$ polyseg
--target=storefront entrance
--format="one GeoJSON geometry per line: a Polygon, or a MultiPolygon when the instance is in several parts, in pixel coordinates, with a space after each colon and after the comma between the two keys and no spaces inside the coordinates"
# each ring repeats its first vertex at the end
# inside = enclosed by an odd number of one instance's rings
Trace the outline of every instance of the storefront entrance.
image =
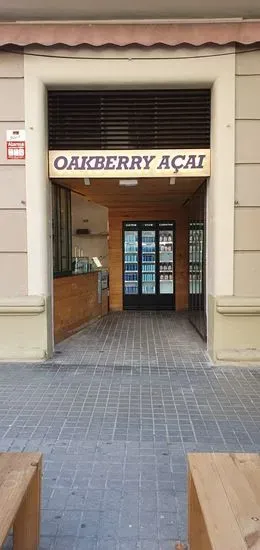
{"type": "MultiPolygon", "coordinates": [[[[46,358],[52,356],[57,313],[61,325],[60,334],[64,335],[64,321],[70,321],[69,333],[102,314],[99,272],[78,274],[85,245],[68,250],[69,239],[65,235],[68,206],[64,215],[65,192],[56,194],[60,205],[57,227],[58,247],[52,247],[50,182],[66,188],[83,199],[108,208],[108,228],[98,238],[103,238],[108,248],[109,290],[109,311],[123,311],[123,276],[122,229],[124,221],[157,221],[175,222],[175,311],[187,310],[189,305],[189,230],[197,230],[196,243],[201,233],[196,217],[189,217],[187,203],[205,179],[209,178],[207,189],[207,294],[204,308],[207,312],[208,352],[215,362],[258,358],[259,351],[256,343],[257,315],[256,255],[251,253],[250,210],[235,207],[242,197],[247,197],[244,187],[244,169],[253,154],[245,138],[244,123],[240,122],[235,100],[236,80],[236,63],[241,57],[234,49],[226,48],[225,55],[211,58],[215,48],[208,46],[203,47],[203,53],[180,46],[170,59],[167,51],[155,43],[153,49],[130,45],[126,48],[79,48],[81,59],[74,60],[72,49],[63,59],[61,48],[54,46],[51,56],[25,56],[23,65],[25,106],[26,156],[25,184],[22,176],[10,161],[10,170],[19,184],[23,182],[23,194],[13,186],[14,206],[21,208],[16,234],[22,239],[15,256],[20,262],[10,265],[14,274],[22,270],[23,282],[7,288],[9,292],[22,294],[12,310],[5,304],[2,309],[2,357],[46,358]],[[54,249],[58,252],[54,281],[52,253],[54,249]],[[252,277],[252,287],[248,286],[247,263],[252,277]],[[135,186],[122,188],[122,179],[127,181],[135,186]],[[242,231],[244,224],[248,228],[247,237],[242,231]],[[234,136],[237,131],[238,139],[236,150],[234,136]],[[236,159],[241,169],[235,169],[236,159]],[[77,276],[72,273],[77,265],[77,276]],[[250,254],[243,254],[245,248],[250,254]]],[[[91,245],[90,258],[94,258],[95,227],[84,212],[76,229],[90,229],[85,242],[91,245]]],[[[245,104],[242,89],[239,101],[245,104]]]]}
{"type": "MultiPolygon", "coordinates": [[[[205,293],[205,206],[199,218],[195,207],[198,192],[210,172],[210,90],[173,90],[78,91],[49,91],[49,169],[53,184],[67,190],[82,201],[80,217],[72,208],[72,216],[80,221],[66,240],[62,234],[62,222],[53,219],[53,227],[60,227],[61,243],[53,243],[53,251],[59,251],[59,264],[68,268],[66,273],[57,273],[60,277],[71,275],[73,279],[65,292],[73,295],[76,285],[75,274],[83,277],[79,286],[79,300],[66,302],[67,311],[58,317],[63,324],[65,315],[74,317],[70,330],[74,331],[79,322],[99,317],[109,311],[136,310],[162,310],[191,311],[191,320],[204,338],[206,334],[204,291],[205,293]],[[102,282],[104,269],[108,271],[109,287],[107,291],[109,302],[104,305],[102,282]],[[106,217],[99,226],[103,228],[97,232],[95,218],[90,211],[90,204],[104,210],[96,211],[96,216],[106,217]],[[65,239],[67,244],[68,258],[62,258],[65,239]],[[83,313],[77,318],[78,303],[83,313]],[[90,271],[95,271],[90,284],[90,271]]],[[[65,285],[57,281],[55,287],[63,297],[65,285]]],[[[64,212],[60,212],[60,220],[64,219],[64,212]]],[[[71,211],[68,204],[66,213],[71,211]]]]}
{"type": "MultiPolygon", "coordinates": [[[[205,206],[198,211],[196,205],[205,199],[206,185],[201,178],[178,178],[173,186],[167,178],[138,179],[136,187],[120,186],[118,179],[90,179],[87,186],[83,179],[55,179],[52,185],[71,197],[71,204],[66,205],[66,213],[71,212],[73,222],[67,226],[71,232],[65,240],[65,230],[60,234],[60,242],[53,246],[53,252],[60,251],[59,263],[54,257],[54,265],[66,266],[66,273],[58,272],[54,282],[55,323],[58,341],[86,323],[110,311],[135,310],[163,310],[190,311],[190,319],[202,336],[206,338],[206,318],[204,293],[206,284],[205,263],[206,236],[204,219],[206,215],[205,206]],[[71,265],[66,260],[66,250],[70,252],[71,265]],[[102,277],[108,273],[109,288],[107,288],[107,277],[102,277]]],[[[60,220],[58,227],[65,223],[68,217],[54,209],[60,220]]],[[[53,228],[57,226],[54,219],[53,228]]],[[[52,196],[60,196],[57,192],[52,196]]]]}

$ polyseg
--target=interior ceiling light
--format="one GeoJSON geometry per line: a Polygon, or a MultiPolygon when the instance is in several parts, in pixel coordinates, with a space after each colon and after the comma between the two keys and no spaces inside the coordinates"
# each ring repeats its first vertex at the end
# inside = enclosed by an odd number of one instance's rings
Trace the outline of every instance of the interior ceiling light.
{"type": "Polygon", "coordinates": [[[171,177],[169,182],[171,186],[172,185],[175,185],[176,183],[176,178],[175,177],[171,177]]]}
{"type": "Polygon", "coordinates": [[[119,180],[119,186],[132,187],[138,185],[138,180],[136,179],[123,179],[119,180]]]}
{"type": "Polygon", "coordinates": [[[88,178],[84,178],[84,185],[89,186],[90,184],[90,179],[88,178]]]}

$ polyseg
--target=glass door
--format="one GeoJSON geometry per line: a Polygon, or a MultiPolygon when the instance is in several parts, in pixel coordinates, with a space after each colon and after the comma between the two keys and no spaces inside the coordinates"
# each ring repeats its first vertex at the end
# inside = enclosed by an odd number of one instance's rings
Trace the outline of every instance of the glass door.
{"type": "Polygon", "coordinates": [[[174,280],[175,272],[175,221],[124,221],[123,226],[123,302],[124,309],[139,310],[170,310],[175,308],[175,284],[174,280]]]}
{"type": "Polygon", "coordinates": [[[142,288],[142,295],[156,295],[156,257],[155,234],[155,230],[141,230],[141,254],[142,282],[141,280],[142,288]]]}
{"type": "Polygon", "coordinates": [[[161,229],[159,232],[159,282],[160,294],[173,294],[174,290],[174,276],[173,253],[173,230],[161,229]]]}
{"type": "Polygon", "coordinates": [[[124,231],[124,291],[125,295],[138,295],[138,231],[131,230],[133,231],[124,231]]]}
{"type": "MultiPolygon", "coordinates": [[[[202,278],[203,270],[203,223],[192,223],[192,221],[189,225],[189,294],[197,297],[201,297],[203,292],[202,278]]],[[[197,299],[198,305],[199,303],[199,299],[197,299]]]]}
{"type": "Polygon", "coordinates": [[[206,261],[206,189],[207,183],[203,183],[192,197],[188,204],[189,212],[189,318],[203,338],[206,339],[207,335],[207,329],[205,305],[205,301],[206,261]]]}

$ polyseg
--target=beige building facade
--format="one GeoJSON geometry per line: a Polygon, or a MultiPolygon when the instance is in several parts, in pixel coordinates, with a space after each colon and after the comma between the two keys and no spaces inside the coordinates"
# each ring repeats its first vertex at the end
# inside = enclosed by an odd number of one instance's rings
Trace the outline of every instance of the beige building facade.
{"type": "Polygon", "coordinates": [[[172,47],[158,43],[144,48],[143,44],[107,45],[98,48],[93,45],[67,46],[43,45],[19,47],[0,52],[0,91],[2,100],[0,107],[0,246],[1,261],[0,282],[0,359],[17,361],[40,360],[51,357],[54,349],[52,251],[51,189],[48,168],[48,123],[47,90],[67,88],[121,89],[128,88],[145,89],[168,88],[211,88],[211,173],[207,184],[206,307],[209,356],[215,364],[260,364],[260,189],[259,185],[260,167],[260,106],[259,102],[260,82],[260,51],[251,45],[231,44],[226,39],[226,44],[176,45],[172,47]],[[26,161],[6,160],[6,130],[26,129],[26,161]]]}

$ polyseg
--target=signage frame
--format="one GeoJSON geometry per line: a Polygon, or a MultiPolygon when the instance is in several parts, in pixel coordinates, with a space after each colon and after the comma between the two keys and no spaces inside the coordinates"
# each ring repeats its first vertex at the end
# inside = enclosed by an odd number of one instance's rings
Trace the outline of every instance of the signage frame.
{"type": "Polygon", "coordinates": [[[49,151],[49,178],[145,178],[154,177],[158,178],[165,177],[206,177],[210,176],[210,149],[188,149],[186,150],[178,149],[152,150],[53,150],[49,151]]]}

